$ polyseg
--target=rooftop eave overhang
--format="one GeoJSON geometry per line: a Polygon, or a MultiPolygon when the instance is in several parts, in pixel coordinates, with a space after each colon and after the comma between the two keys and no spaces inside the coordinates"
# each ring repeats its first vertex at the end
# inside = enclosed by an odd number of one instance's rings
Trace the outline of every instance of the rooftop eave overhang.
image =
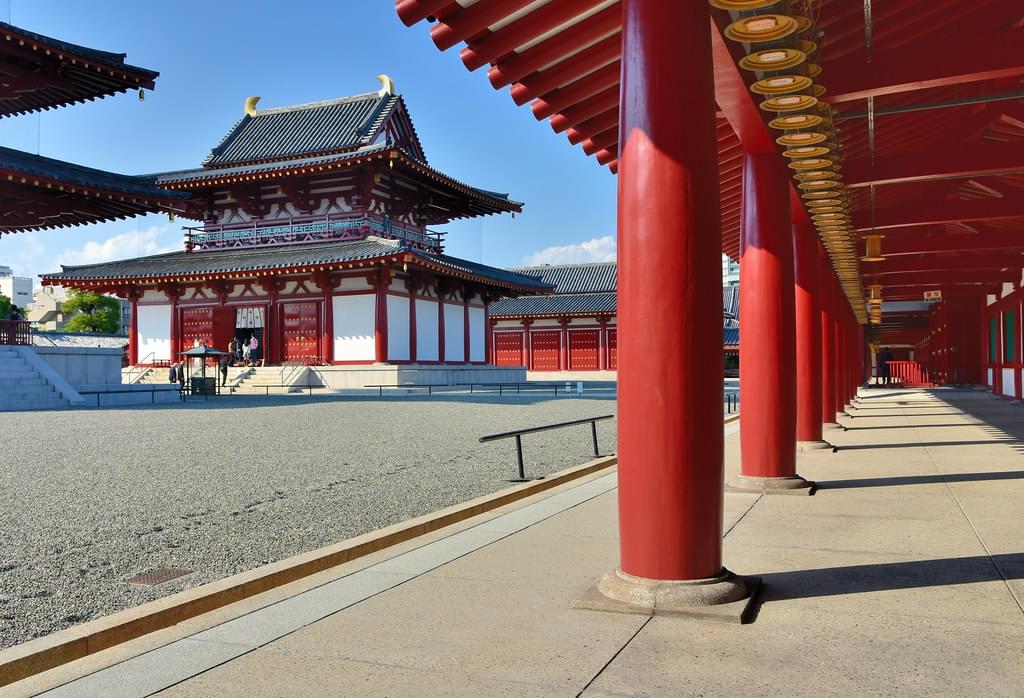
{"type": "Polygon", "coordinates": [[[255,269],[228,269],[205,273],[82,278],[67,277],[62,274],[41,275],[41,284],[74,288],[87,288],[176,283],[198,283],[216,280],[243,279],[257,277],[303,274],[322,272],[367,270],[401,263],[436,273],[522,294],[549,293],[549,289],[504,281],[451,268],[407,251],[398,251],[394,254],[349,261],[270,267],[255,269]]]}
{"type": "Polygon", "coordinates": [[[539,318],[544,319],[556,319],[566,317],[585,318],[589,317],[606,318],[610,318],[616,316],[616,311],[574,311],[570,312],[546,313],[496,314],[492,313],[488,316],[492,319],[503,320],[514,320],[539,318]]]}
{"type": "Polygon", "coordinates": [[[436,181],[470,198],[485,204],[500,212],[521,213],[523,203],[497,197],[492,197],[411,158],[398,148],[366,154],[354,154],[349,158],[320,163],[294,164],[294,160],[254,164],[253,167],[271,167],[261,172],[224,174],[216,169],[210,169],[209,175],[197,179],[174,181],[167,175],[165,181],[158,182],[158,186],[173,191],[190,191],[212,187],[243,183],[272,182],[286,177],[307,176],[340,171],[358,166],[388,162],[390,167],[400,166],[436,181]]]}
{"type": "Polygon", "coordinates": [[[183,214],[185,209],[184,203],[191,197],[186,193],[169,191],[157,193],[160,188],[156,188],[151,195],[127,192],[100,186],[92,186],[69,182],[58,178],[43,176],[7,167],[0,167],[0,182],[36,187],[46,190],[54,190],[85,197],[153,206],[183,214]]]}

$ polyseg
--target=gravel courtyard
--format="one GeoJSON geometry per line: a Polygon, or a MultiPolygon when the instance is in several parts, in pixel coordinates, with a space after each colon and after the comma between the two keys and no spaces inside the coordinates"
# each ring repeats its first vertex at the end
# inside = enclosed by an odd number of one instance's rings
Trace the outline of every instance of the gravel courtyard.
{"type": "MultiPolygon", "coordinates": [[[[478,444],[478,436],[503,430],[616,412],[613,396],[595,397],[524,397],[447,396],[235,398],[162,407],[3,414],[0,451],[0,647],[10,646],[81,622],[507,487],[516,470],[513,441],[478,444]],[[125,579],[161,566],[195,569],[193,575],[152,588],[125,584],[125,579]]],[[[551,473],[590,459],[590,427],[582,426],[523,437],[528,476],[551,473]]],[[[598,424],[602,453],[616,450],[613,419],[598,424]]]]}

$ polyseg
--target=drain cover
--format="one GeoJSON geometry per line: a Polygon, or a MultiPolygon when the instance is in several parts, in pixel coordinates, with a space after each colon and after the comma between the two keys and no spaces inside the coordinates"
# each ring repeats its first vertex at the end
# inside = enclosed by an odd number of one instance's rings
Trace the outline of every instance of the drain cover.
{"type": "Polygon", "coordinates": [[[193,570],[182,568],[158,568],[125,580],[127,583],[132,584],[148,586],[155,586],[186,575],[193,574],[193,570]]]}

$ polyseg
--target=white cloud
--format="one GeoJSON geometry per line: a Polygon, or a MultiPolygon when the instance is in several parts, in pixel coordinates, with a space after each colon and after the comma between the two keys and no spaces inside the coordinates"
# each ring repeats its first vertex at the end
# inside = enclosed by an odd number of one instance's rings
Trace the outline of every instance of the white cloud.
{"type": "Polygon", "coordinates": [[[540,250],[525,258],[523,263],[527,266],[537,266],[545,264],[572,264],[596,262],[608,262],[616,260],[616,241],[614,236],[610,235],[592,239],[576,244],[550,247],[540,250]]]}
{"type": "Polygon", "coordinates": [[[143,230],[121,233],[99,241],[88,241],[81,249],[64,251],[55,261],[55,265],[85,265],[120,259],[158,254],[180,250],[182,246],[178,240],[166,241],[162,239],[168,231],[167,227],[153,226],[143,230]]]}

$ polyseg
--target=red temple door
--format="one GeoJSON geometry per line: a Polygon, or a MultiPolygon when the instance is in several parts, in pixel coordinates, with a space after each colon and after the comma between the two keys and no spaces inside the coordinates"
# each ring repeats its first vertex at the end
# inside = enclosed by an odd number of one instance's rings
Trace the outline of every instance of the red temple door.
{"type": "Polygon", "coordinates": [[[283,361],[296,361],[311,362],[319,356],[320,330],[320,308],[318,302],[297,302],[282,304],[283,332],[283,361]]]}
{"type": "Polygon", "coordinates": [[[608,351],[608,370],[617,370],[617,329],[607,329],[608,351]]]}
{"type": "Polygon", "coordinates": [[[182,330],[181,334],[183,351],[191,348],[198,343],[205,343],[209,346],[214,346],[214,307],[202,307],[190,308],[186,307],[181,310],[182,330]]]}
{"type": "Polygon", "coordinates": [[[521,366],[525,365],[523,348],[523,332],[499,332],[494,334],[495,360],[496,365],[515,366],[521,366]]]}
{"type": "Polygon", "coordinates": [[[575,330],[569,332],[569,368],[573,370],[598,370],[599,330],[575,330]]]}
{"type": "Polygon", "coordinates": [[[559,371],[560,338],[562,332],[557,331],[540,331],[530,333],[530,340],[531,362],[533,370],[540,371],[559,371]]]}

